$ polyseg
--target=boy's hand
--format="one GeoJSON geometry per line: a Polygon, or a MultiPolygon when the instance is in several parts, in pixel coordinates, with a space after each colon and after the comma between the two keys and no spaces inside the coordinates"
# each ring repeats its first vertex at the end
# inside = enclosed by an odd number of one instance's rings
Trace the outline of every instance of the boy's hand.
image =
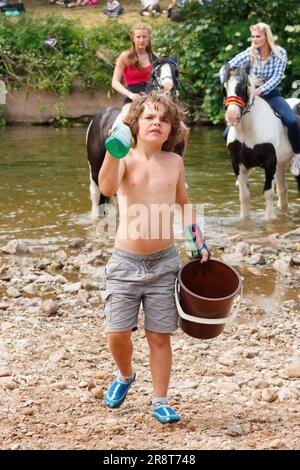
{"type": "Polygon", "coordinates": [[[192,255],[194,259],[195,258],[200,258],[200,263],[205,263],[210,257],[210,251],[207,246],[205,241],[200,249],[201,250],[196,250],[198,251],[197,255],[192,255]]]}
{"type": "Polygon", "coordinates": [[[200,258],[202,263],[207,262],[210,257],[210,252],[205,242],[202,232],[200,228],[197,224],[192,224],[187,226],[185,230],[187,239],[189,243],[191,250],[193,258],[200,258]]]}

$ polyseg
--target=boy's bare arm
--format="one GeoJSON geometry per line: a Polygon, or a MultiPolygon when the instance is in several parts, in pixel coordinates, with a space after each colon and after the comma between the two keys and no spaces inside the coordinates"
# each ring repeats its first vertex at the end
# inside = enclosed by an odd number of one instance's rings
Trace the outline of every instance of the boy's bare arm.
{"type": "Polygon", "coordinates": [[[181,205],[182,215],[186,214],[185,215],[185,219],[190,214],[189,220],[184,220],[182,219],[183,226],[196,223],[196,215],[194,209],[190,211],[184,211],[184,205],[191,205],[191,202],[188,196],[187,190],[186,190],[184,165],[181,157],[178,157],[180,168],[180,172],[177,184],[176,191],[176,204],[181,205]]]}
{"type": "Polygon", "coordinates": [[[125,164],[124,160],[113,157],[110,153],[106,152],[103,164],[99,173],[98,181],[101,192],[103,195],[108,197],[114,195],[118,190],[121,184],[124,175],[125,169],[125,164]]]}
{"type": "Polygon", "coordinates": [[[185,183],[185,174],[183,162],[180,157],[180,172],[177,185],[176,192],[176,202],[181,208],[181,218],[183,229],[187,229],[191,230],[191,226],[193,233],[196,229],[196,231],[200,232],[200,247],[198,251],[198,258],[200,255],[201,261],[199,262],[203,263],[209,259],[209,251],[205,243],[202,232],[200,228],[197,224],[196,216],[196,212],[189,199],[188,196],[185,183]],[[186,208],[183,206],[188,205],[186,208]]]}

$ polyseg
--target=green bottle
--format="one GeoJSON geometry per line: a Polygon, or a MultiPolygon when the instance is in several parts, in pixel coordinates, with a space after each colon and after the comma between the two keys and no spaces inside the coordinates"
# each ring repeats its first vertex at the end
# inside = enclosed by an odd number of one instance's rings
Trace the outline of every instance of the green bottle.
{"type": "Polygon", "coordinates": [[[126,156],[129,152],[131,143],[132,135],[129,127],[123,123],[119,123],[112,131],[111,135],[105,140],[105,147],[108,152],[115,157],[120,159],[126,156]]]}

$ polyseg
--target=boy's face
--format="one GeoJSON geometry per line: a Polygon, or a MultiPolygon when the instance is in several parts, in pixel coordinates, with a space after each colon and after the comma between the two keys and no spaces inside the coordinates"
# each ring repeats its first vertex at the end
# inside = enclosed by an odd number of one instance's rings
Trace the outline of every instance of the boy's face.
{"type": "Polygon", "coordinates": [[[171,129],[171,124],[165,116],[165,109],[163,105],[155,105],[151,102],[145,104],[144,110],[140,116],[138,121],[139,125],[138,135],[140,139],[146,142],[151,143],[156,143],[162,145],[168,139],[171,129]]]}

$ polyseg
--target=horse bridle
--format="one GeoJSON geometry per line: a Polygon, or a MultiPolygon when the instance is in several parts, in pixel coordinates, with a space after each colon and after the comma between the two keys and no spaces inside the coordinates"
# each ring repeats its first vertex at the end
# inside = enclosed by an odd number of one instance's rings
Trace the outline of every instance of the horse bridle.
{"type": "MultiPolygon", "coordinates": [[[[236,95],[232,95],[225,98],[223,102],[225,108],[226,110],[229,105],[234,105],[238,106],[241,110],[241,114],[244,115],[251,111],[250,109],[253,105],[255,96],[250,104],[247,102],[241,97],[236,95]]],[[[249,85],[248,83],[247,89],[247,93],[249,93],[249,85]]]]}
{"type": "MultiPolygon", "coordinates": [[[[178,66],[176,62],[176,61],[170,58],[169,58],[162,63],[159,63],[154,67],[152,75],[152,84],[155,90],[159,90],[163,89],[163,85],[162,81],[158,75],[158,71],[162,65],[166,64],[167,63],[171,63],[176,66],[176,69],[178,66]]],[[[175,84],[173,75],[169,76],[168,75],[163,78],[165,79],[170,79],[174,84],[174,85],[171,91],[171,95],[174,96],[179,92],[177,92],[178,82],[178,78],[179,77],[175,76],[175,84]]]]}

